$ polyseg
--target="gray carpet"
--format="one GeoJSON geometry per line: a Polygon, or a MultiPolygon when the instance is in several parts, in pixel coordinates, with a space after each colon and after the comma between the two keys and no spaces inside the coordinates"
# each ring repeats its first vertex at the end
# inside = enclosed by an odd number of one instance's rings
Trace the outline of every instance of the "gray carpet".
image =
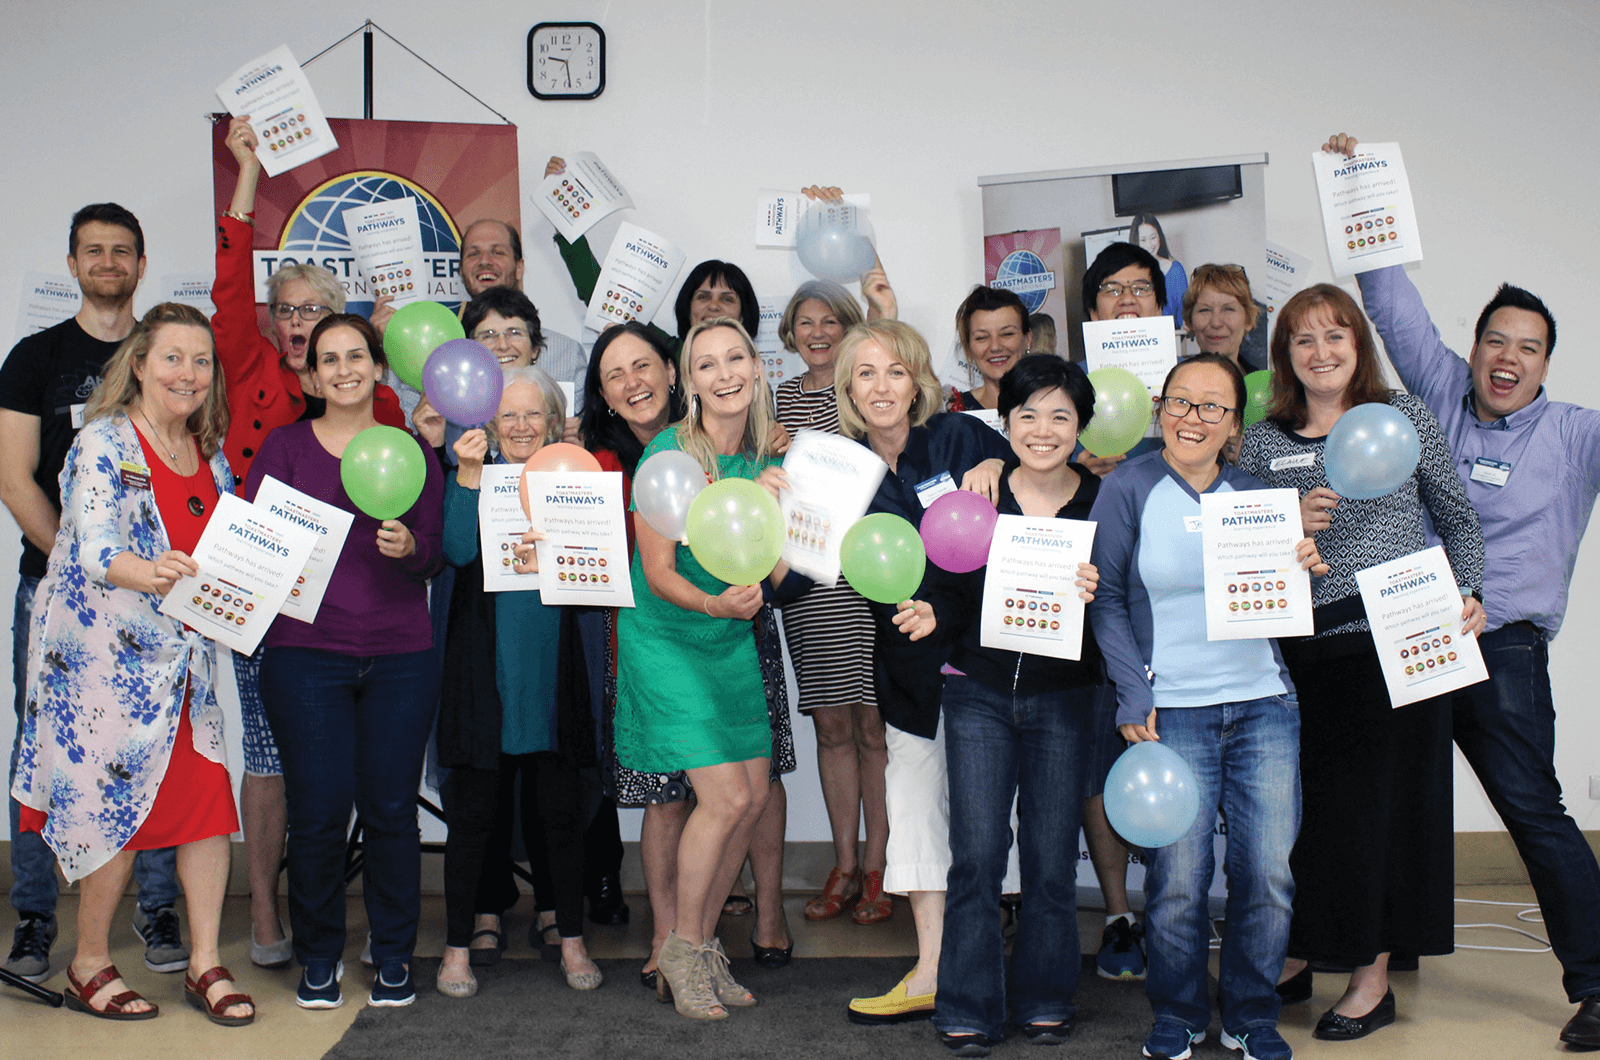
{"type": "MultiPolygon", "coordinates": [[[[905,1056],[948,1057],[927,1021],[887,1027],[862,1027],[849,1023],[844,1012],[851,997],[876,995],[890,988],[910,967],[906,958],[796,959],[783,969],[770,972],[745,959],[732,962],[735,975],[761,999],[754,1009],[735,1009],[727,1020],[707,1024],[682,1018],[638,985],[639,959],[598,961],[608,980],[597,992],[568,990],[555,965],[532,960],[504,960],[495,967],[475,969],[481,985],[478,996],[462,1001],[447,999],[433,989],[438,959],[417,959],[418,1002],[404,1009],[365,1009],[325,1060],[484,1060],[567,1057],[631,1060],[704,1060],[749,1056],[755,1060],[843,1060],[905,1056]]],[[[1036,1060],[1069,1054],[1073,1060],[1136,1060],[1151,1021],[1141,984],[1113,983],[1097,978],[1091,969],[1081,974],[1077,988],[1078,1016],[1064,1052],[1029,1046],[1019,1035],[997,1046],[994,1056],[1036,1060]]],[[[1201,1055],[1227,1056],[1209,1042],[1201,1055]]],[[[360,999],[347,982],[348,1004],[360,999]]]]}

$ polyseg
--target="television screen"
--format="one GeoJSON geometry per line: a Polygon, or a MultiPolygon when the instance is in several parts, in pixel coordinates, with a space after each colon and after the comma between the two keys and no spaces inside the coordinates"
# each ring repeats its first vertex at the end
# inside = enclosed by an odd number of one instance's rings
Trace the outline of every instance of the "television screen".
{"type": "Polygon", "coordinates": [[[1243,193],[1239,165],[1209,167],[1116,174],[1112,176],[1114,207],[1117,216],[1130,216],[1143,212],[1161,213],[1210,205],[1241,197],[1243,193]]]}

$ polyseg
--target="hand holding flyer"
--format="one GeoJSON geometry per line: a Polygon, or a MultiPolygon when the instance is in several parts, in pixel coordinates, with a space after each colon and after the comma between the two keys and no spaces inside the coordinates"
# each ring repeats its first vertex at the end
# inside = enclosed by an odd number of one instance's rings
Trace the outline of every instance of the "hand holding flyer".
{"type": "Polygon", "coordinates": [[[984,646],[1070,660],[1081,659],[1085,608],[1077,583],[1079,565],[1089,561],[1097,523],[1080,520],[1000,515],[997,523],[985,576],[979,642],[984,646]]]}
{"type": "Polygon", "coordinates": [[[230,114],[250,117],[250,124],[258,139],[256,153],[269,178],[335,150],[337,145],[322,110],[300,66],[296,62],[286,44],[239,68],[215,92],[230,114]]]}
{"type": "Polygon", "coordinates": [[[1296,545],[1303,539],[1298,492],[1288,488],[1208,493],[1201,496],[1201,531],[1203,536],[1205,599],[1208,641],[1311,635],[1314,631],[1309,575],[1296,558],[1296,545]]]}
{"type": "Polygon", "coordinates": [[[1488,678],[1477,639],[1462,630],[1463,600],[1443,548],[1437,546],[1357,572],[1356,577],[1392,705],[1397,707],[1466,687],[1488,678]]]}
{"type": "Polygon", "coordinates": [[[635,206],[631,197],[612,173],[593,152],[577,152],[568,158],[563,172],[549,175],[538,185],[532,203],[552,224],[560,235],[570,242],[585,234],[599,221],[622,209],[635,206]]]}
{"type": "Polygon", "coordinates": [[[782,556],[792,569],[827,587],[837,584],[840,573],[840,543],[846,531],[864,515],[888,468],[882,459],[863,445],[840,436],[813,430],[800,430],[782,461],[789,485],[778,497],[787,533],[782,556]]]}
{"type": "Polygon", "coordinates": [[[1330,259],[1336,276],[1347,276],[1384,267],[1421,261],[1423,257],[1414,206],[1399,145],[1395,143],[1361,144],[1353,157],[1319,150],[1312,155],[1330,259]]]}

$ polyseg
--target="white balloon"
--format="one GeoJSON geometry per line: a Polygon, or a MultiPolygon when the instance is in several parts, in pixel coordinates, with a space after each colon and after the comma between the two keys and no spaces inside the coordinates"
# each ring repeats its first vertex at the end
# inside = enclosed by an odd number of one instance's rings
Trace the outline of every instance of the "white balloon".
{"type": "Polygon", "coordinates": [[[639,465],[633,481],[632,498],[637,511],[655,531],[672,540],[687,543],[686,531],[689,509],[694,500],[708,485],[705,471],[693,457],[680,450],[661,450],[639,465]]]}
{"type": "Polygon", "coordinates": [[[835,209],[821,203],[811,203],[803,214],[796,229],[796,251],[802,266],[818,278],[843,283],[855,281],[874,266],[876,259],[874,248],[853,222],[854,210],[835,209]]]}

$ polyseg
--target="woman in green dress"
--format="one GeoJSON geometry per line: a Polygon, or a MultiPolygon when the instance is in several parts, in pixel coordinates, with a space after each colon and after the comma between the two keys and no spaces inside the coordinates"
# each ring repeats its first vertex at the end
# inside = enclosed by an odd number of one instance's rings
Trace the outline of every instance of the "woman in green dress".
{"type": "MultiPolygon", "coordinates": [[[[727,959],[713,933],[724,900],[747,851],[751,832],[768,799],[771,738],[764,690],[751,621],[763,604],[762,585],[729,586],[704,570],[687,547],[664,537],[642,519],[635,522],[638,544],[632,570],[636,607],[620,612],[615,741],[619,760],[631,769],[659,773],[686,770],[698,796],[679,843],[676,927],[659,956],[658,995],[673,1000],[680,1014],[703,1019],[724,1019],[727,1006],[753,1005],[755,998],[728,975],[727,959]]],[[[691,400],[688,418],[662,431],[648,447],[640,464],[657,452],[677,448],[696,458],[712,481],[733,477],[756,480],[775,495],[786,480],[770,447],[773,412],[760,360],[745,329],[732,318],[718,317],[693,327],[681,345],[679,373],[691,400]]],[[[789,572],[781,561],[770,577],[776,586],[789,572]]]]}

